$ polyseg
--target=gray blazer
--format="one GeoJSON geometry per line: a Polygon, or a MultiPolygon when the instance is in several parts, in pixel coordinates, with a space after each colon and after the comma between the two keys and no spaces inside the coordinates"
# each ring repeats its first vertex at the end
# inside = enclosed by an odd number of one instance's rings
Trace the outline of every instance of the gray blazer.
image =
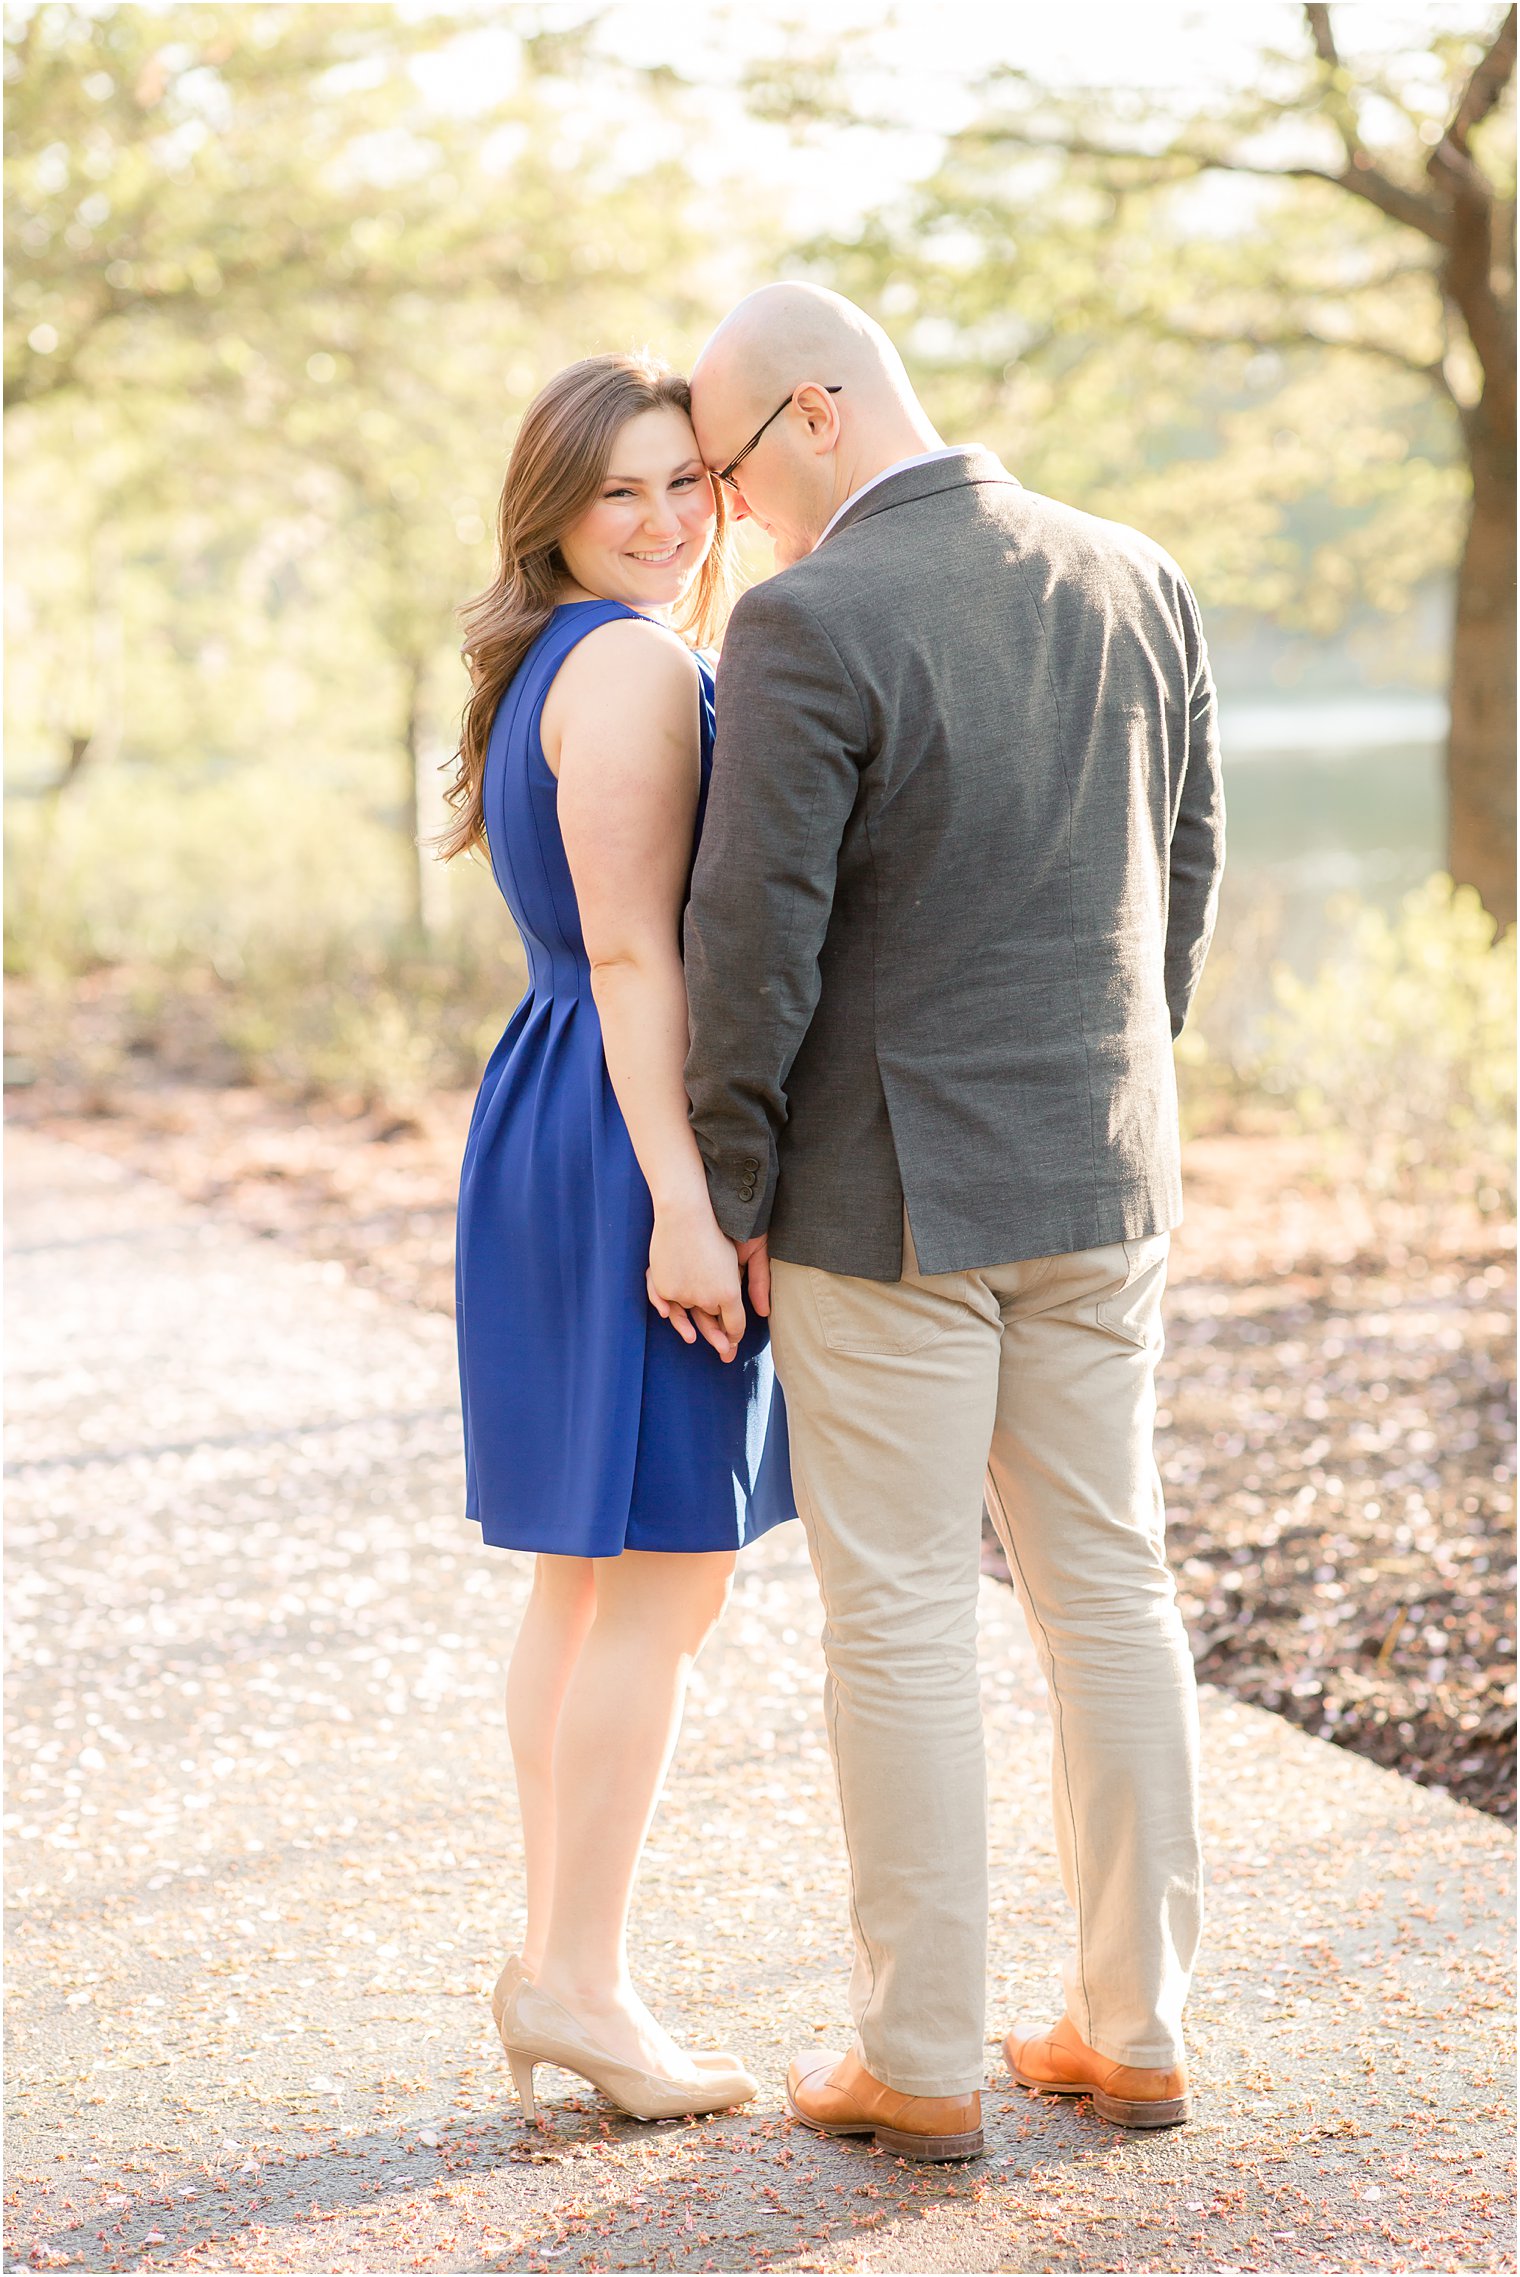
{"type": "Polygon", "coordinates": [[[1172,561],[1145,537],[1026,491],[982,449],[897,473],[861,495],[811,555],[744,595],[734,611],[718,668],[716,760],[686,922],[692,1116],[719,1222],[737,1240],[768,1228],[777,1257],[879,1281],[900,1276],[905,1200],[921,1271],[953,1271],[1072,1251],[1172,1228],[1182,1214],[1172,1039],[1182,1026],[1212,934],[1223,853],[1223,812],[1214,694],[1195,599],[1172,561]]]}

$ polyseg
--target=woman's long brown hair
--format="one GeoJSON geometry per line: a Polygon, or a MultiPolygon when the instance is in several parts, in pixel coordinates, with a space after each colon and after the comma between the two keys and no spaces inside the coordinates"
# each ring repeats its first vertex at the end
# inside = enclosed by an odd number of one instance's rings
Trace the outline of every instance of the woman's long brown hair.
{"type": "MultiPolygon", "coordinates": [[[[441,859],[451,859],[485,844],[483,777],[492,723],[503,694],[561,597],[567,570],[559,549],[560,536],[595,502],[605,477],[615,436],[627,419],[664,406],[690,413],[690,392],[685,378],[646,354],[610,354],[587,358],[565,368],[546,384],[526,411],[512,449],[498,509],[498,567],[491,585],[459,611],[473,688],[464,710],[456,773],[444,796],[455,817],[435,841],[441,859]]],[[[720,628],[728,584],[727,520],[722,485],[712,483],[718,516],[711,547],[676,619],[679,630],[698,641],[712,640],[720,628]]]]}

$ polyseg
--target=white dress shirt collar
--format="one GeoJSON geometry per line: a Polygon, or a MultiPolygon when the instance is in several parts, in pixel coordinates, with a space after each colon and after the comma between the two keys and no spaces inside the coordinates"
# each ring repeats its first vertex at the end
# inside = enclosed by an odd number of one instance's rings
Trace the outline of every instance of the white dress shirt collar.
{"type": "Polygon", "coordinates": [[[890,465],[864,483],[847,498],[834,513],[816,543],[820,545],[840,519],[868,492],[889,479],[907,470],[946,459],[965,455],[970,445],[943,447],[906,457],[890,465]]]}

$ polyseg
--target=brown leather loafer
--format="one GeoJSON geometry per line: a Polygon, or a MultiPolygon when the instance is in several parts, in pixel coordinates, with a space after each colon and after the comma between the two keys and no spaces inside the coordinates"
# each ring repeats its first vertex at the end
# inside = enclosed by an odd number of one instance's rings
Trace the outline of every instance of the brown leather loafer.
{"type": "Polygon", "coordinates": [[[1016,2026],[1004,2042],[1005,2057],[1017,2084],[1045,2095],[1091,2096],[1096,2113],[1113,2123],[1132,2128],[1159,2128],[1185,2123],[1191,2115],[1186,2068],[1183,2064],[1167,2069],[1124,2066],[1101,2055],[1085,2044],[1068,2018],[1044,2032],[1016,2026]]]}
{"type": "Polygon", "coordinates": [[[853,2054],[841,2055],[821,2051],[793,2061],[787,2076],[787,2100],[794,2115],[814,2131],[827,2135],[872,2135],[884,2149],[911,2160],[934,2162],[974,2158],[983,2152],[980,2093],[941,2097],[915,2096],[894,2091],[874,2078],[853,2054]]]}

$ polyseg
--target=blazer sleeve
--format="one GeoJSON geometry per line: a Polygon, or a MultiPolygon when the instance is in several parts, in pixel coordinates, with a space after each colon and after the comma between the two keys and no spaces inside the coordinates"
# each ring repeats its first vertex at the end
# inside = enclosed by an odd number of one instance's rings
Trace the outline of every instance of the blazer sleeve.
{"type": "Polygon", "coordinates": [[[1216,695],[1196,602],[1184,582],[1180,586],[1188,680],[1187,737],[1180,783],[1175,794],[1169,856],[1169,883],[1165,962],[1165,981],[1173,1037],[1181,1033],[1201,974],[1214,930],[1225,851],[1225,817],[1216,695]]]}
{"type": "Polygon", "coordinates": [[[819,961],[833,905],[840,844],[859,793],[866,752],[863,706],[833,643],[806,607],[785,591],[784,574],[744,595],[731,618],[717,673],[716,745],[707,807],[685,922],[685,953],[691,1030],[686,1075],[693,1124],[719,1224],[737,1242],[766,1230],[775,1194],[779,1135],[787,1116],[787,1078],[816,1008],[820,987],[819,961]]]}

